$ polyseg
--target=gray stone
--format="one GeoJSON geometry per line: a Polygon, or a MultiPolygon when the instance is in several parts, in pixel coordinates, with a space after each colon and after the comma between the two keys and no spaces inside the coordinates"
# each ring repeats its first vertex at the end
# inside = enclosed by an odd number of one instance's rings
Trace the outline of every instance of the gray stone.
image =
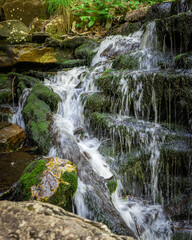
{"type": "Polygon", "coordinates": [[[123,236],[119,236],[112,234],[108,228],[103,224],[96,222],[91,221],[80,217],[74,214],[68,212],[56,206],[35,201],[31,202],[15,202],[1,201],[0,204],[0,240],[16,239],[25,240],[32,239],[47,240],[60,239],[65,240],[80,239],[90,239],[101,240],[99,239],[112,240],[116,239],[123,240],[133,240],[133,237],[123,236]]]}

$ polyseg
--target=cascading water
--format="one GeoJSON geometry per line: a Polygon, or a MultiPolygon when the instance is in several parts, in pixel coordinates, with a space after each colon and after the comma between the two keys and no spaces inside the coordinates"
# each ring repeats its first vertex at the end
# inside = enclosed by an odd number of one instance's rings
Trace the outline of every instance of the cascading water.
{"type": "MultiPolygon", "coordinates": [[[[111,68],[110,58],[114,58],[121,54],[132,52],[132,56],[138,59],[140,70],[127,72],[122,75],[119,88],[123,96],[123,99],[116,122],[123,122],[132,139],[137,139],[139,146],[143,148],[150,153],[150,162],[151,176],[149,200],[156,202],[156,198],[160,193],[158,188],[159,154],[159,147],[164,140],[158,135],[162,128],[156,124],[157,120],[157,109],[155,103],[155,97],[153,93],[151,103],[155,113],[155,123],[146,123],[150,127],[142,126],[141,122],[137,121],[138,128],[125,123],[125,118],[129,119],[130,109],[130,103],[133,99],[137,99],[134,103],[134,115],[137,120],[140,114],[143,110],[141,104],[143,97],[143,88],[142,83],[138,80],[142,73],[141,70],[148,71],[158,66],[158,62],[162,60],[164,56],[158,53],[154,48],[156,45],[154,38],[149,44],[149,38],[154,35],[155,26],[152,22],[147,28],[143,38],[141,31],[127,37],[117,36],[106,38],[101,44],[92,62],[92,70],[83,67],[75,68],[68,71],[59,72],[55,77],[45,80],[45,84],[53,89],[61,97],[62,101],[59,105],[57,113],[53,117],[54,121],[52,130],[55,137],[54,145],[50,151],[49,156],[58,156],[72,160],[78,165],[82,156],[88,163],[99,178],[101,182],[105,179],[110,179],[114,177],[118,179],[118,186],[116,191],[112,195],[110,201],[110,196],[106,193],[102,192],[103,196],[112,208],[116,209],[129,227],[139,239],[148,240],[169,240],[171,237],[170,222],[166,219],[161,205],[152,205],[136,198],[122,196],[124,189],[121,178],[110,166],[107,161],[107,158],[99,153],[98,149],[102,143],[98,139],[93,137],[88,132],[84,121],[82,100],[86,96],[99,91],[93,82],[107,69],[111,68]],[[129,83],[133,79],[136,91],[128,91],[129,83]]],[[[91,194],[99,198],[101,197],[96,194],[101,194],[96,182],[86,182],[86,178],[90,179],[90,171],[86,172],[86,167],[79,168],[80,176],[78,189],[74,200],[76,211],[81,216],[90,218],[96,220],[100,219],[94,216],[94,211],[90,210],[91,201],[87,196],[91,194]]],[[[117,134],[122,146],[125,141],[131,152],[131,144],[130,139],[123,139],[121,132],[112,127],[112,122],[110,126],[112,130],[110,140],[115,143],[115,134],[117,134]]],[[[108,139],[103,140],[108,142],[108,139]]]]}
{"type": "Polygon", "coordinates": [[[14,124],[16,124],[23,128],[25,131],[25,124],[23,119],[22,112],[24,106],[27,98],[31,90],[32,89],[26,88],[23,91],[22,96],[21,94],[19,101],[19,106],[17,107],[16,114],[15,112],[9,121],[10,122],[14,124]]]}

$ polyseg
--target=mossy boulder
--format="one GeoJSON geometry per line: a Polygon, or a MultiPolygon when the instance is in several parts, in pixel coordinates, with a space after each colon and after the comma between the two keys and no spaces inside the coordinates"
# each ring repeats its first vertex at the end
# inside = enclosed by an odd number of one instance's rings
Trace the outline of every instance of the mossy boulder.
{"type": "Polygon", "coordinates": [[[60,97],[55,93],[48,88],[40,84],[36,84],[33,88],[28,98],[27,99],[25,106],[23,110],[23,115],[26,126],[27,134],[32,143],[38,146],[40,151],[44,154],[47,153],[52,143],[50,129],[52,111],[56,111],[59,100],[60,102],[60,97]]]}
{"type": "Polygon", "coordinates": [[[88,43],[83,44],[77,48],[76,49],[74,54],[76,58],[83,59],[85,60],[86,64],[86,65],[90,65],[92,59],[96,53],[95,50],[98,45],[96,41],[92,40],[89,40],[88,43]]]}
{"type": "Polygon", "coordinates": [[[32,162],[24,171],[20,179],[19,179],[16,197],[17,200],[27,200],[34,199],[39,201],[48,202],[57,205],[71,211],[72,206],[71,202],[77,188],[78,180],[77,173],[77,169],[75,165],[70,161],[65,159],[61,159],[57,157],[53,157],[48,159],[42,159],[32,162]]]}
{"type": "Polygon", "coordinates": [[[10,43],[18,43],[30,40],[29,31],[29,30],[25,24],[18,20],[9,20],[1,22],[0,27],[0,37],[5,39],[10,43]]]}
{"type": "Polygon", "coordinates": [[[188,53],[181,54],[175,57],[174,61],[177,68],[190,69],[192,69],[192,52],[188,52],[188,53]]]}

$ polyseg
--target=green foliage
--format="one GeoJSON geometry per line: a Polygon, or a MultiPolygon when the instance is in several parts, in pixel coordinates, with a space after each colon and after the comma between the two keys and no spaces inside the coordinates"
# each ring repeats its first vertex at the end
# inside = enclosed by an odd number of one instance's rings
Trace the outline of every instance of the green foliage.
{"type": "Polygon", "coordinates": [[[78,15],[81,21],[81,22],[77,24],[77,27],[82,27],[85,23],[88,28],[92,27],[95,23],[95,22],[102,23],[106,24],[105,23],[108,18],[110,18],[115,17],[110,15],[110,9],[114,8],[118,11],[123,11],[128,6],[124,5],[124,1],[118,0],[96,0],[94,1],[90,0],[86,0],[77,5],[72,8],[72,11],[74,11],[74,15],[78,15]]]}
{"type": "Polygon", "coordinates": [[[64,9],[68,8],[70,6],[71,2],[70,0],[46,0],[49,4],[48,10],[51,16],[52,15],[53,15],[55,11],[62,11],[64,9]]]}
{"type": "Polygon", "coordinates": [[[107,182],[107,186],[110,192],[111,195],[113,192],[115,192],[115,191],[117,187],[117,181],[115,180],[110,180],[107,182]]]}
{"type": "Polygon", "coordinates": [[[31,192],[30,190],[31,186],[35,185],[36,186],[41,182],[40,177],[42,174],[42,173],[46,168],[46,162],[44,159],[40,159],[40,160],[33,162],[27,166],[27,167],[24,171],[20,179],[19,180],[18,190],[17,197],[18,200],[29,200],[31,196],[31,192]]]}

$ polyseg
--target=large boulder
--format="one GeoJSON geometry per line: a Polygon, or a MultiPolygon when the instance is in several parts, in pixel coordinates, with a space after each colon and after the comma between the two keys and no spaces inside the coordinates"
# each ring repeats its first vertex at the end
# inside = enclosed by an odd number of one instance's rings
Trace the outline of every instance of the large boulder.
{"type": "Polygon", "coordinates": [[[33,19],[37,17],[41,19],[47,19],[49,16],[48,11],[48,7],[46,2],[44,1],[40,1],[14,0],[9,0],[4,4],[3,8],[6,20],[12,20],[14,19],[22,21],[25,25],[29,26],[33,19]]]}
{"type": "Polygon", "coordinates": [[[76,192],[78,179],[77,174],[77,169],[75,165],[70,161],[65,159],[61,159],[57,157],[46,159],[42,159],[32,162],[25,170],[19,180],[17,189],[16,198],[18,200],[24,200],[35,199],[39,201],[48,202],[62,207],[71,211],[72,207],[72,198],[76,192]]]}
{"type": "Polygon", "coordinates": [[[12,152],[17,150],[22,147],[25,139],[25,133],[23,129],[19,126],[15,124],[13,124],[6,122],[1,122],[0,125],[0,151],[1,153],[12,152]]]}
{"type": "Polygon", "coordinates": [[[29,39],[29,29],[25,24],[18,20],[6,20],[8,21],[4,21],[0,22],[0,39],[6,39],[8,42],[13,43],[17,43],[21,42],[26,41],[29,39]]]}
{"type": "Polygon", "coordinates": [[[96,222],[91,221],[80,217],[74,214],[68,212],[56,206],[50,204],[37,202],[36,201],[30,202],[15,202],[1,201],[0,204],[1,213],[0,218],[0,238],[5,240],[15,236],[20,239],[24,239],[27,240],[37,238],[41,240],[48,239],[52,240],[55,239],[61,239],[65,240],[69,239],[74,240],[72,239],[109,240],[133,240],[133,237],[123,236],[119,236],[111,233],[111,231],[103,224],[96,222]]]}

